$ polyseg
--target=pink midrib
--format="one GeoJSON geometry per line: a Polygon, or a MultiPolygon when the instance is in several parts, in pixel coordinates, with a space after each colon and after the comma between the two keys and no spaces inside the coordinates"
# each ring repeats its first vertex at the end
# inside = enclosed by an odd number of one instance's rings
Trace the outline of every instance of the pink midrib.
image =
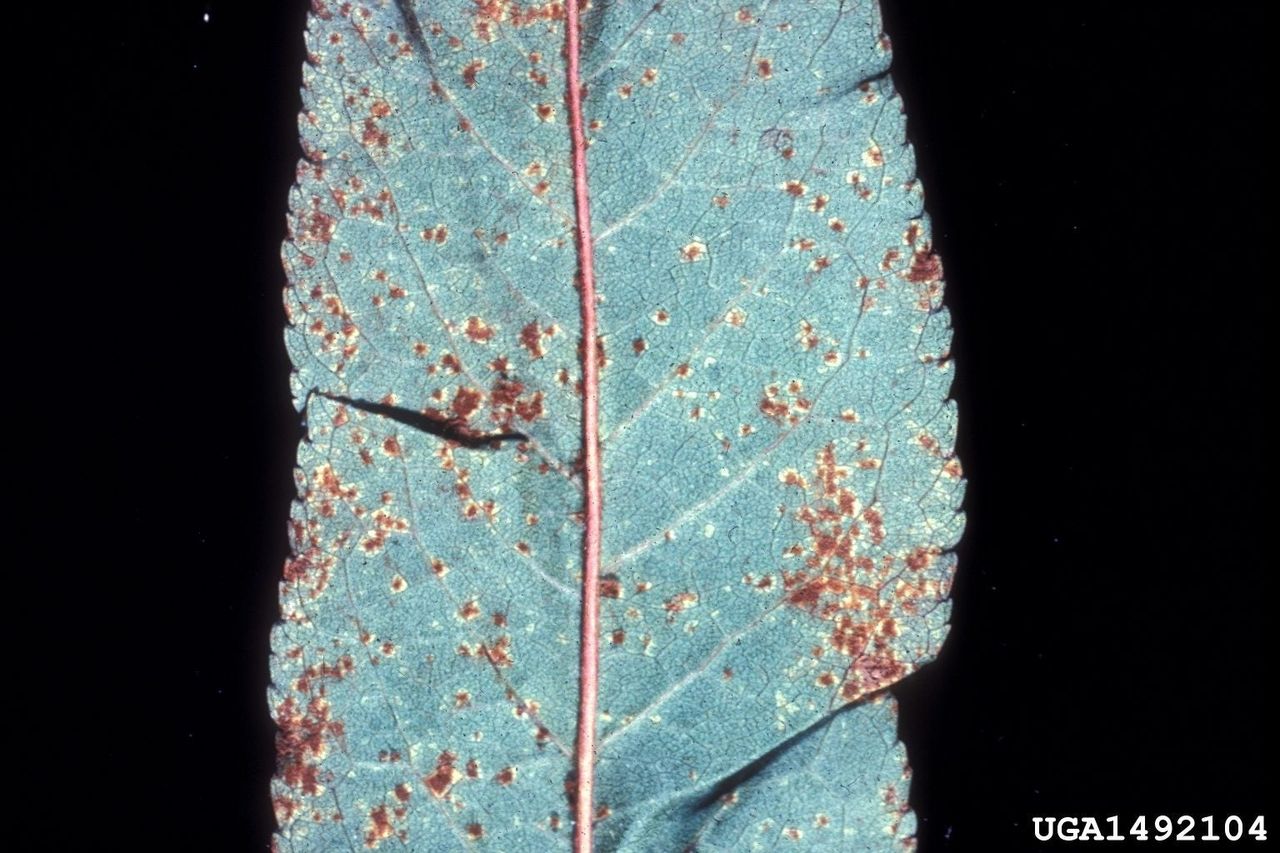
{"type": "Polygon", "coordinates": [[[599,676],[599,583],[602,523],[602,489],[598,405],[599,397],[594,266],[586,160],[587,146],[583,121],[580,64],[580,20],[577,0],[566,2],[566,79],[575,203],[582,332],[583,429],[584,525],[578,721],[575,751],[576,795],[574,810],[574,853],[591,853],[593,844],[594,774],[599,676]]]}

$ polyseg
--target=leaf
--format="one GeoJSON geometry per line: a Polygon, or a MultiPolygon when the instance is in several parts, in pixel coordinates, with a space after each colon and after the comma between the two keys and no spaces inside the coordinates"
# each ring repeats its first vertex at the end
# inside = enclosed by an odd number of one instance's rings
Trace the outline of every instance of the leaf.
{"type": "Polygon", "coordinates": [[[307,423],[273,650],[272,711],[279,727],[275,800],[282,851],[365,848],[547,850],[571,847],[574,796],[594,781],[595,850],[651,851],[773,848],[862,850],[913,846],[906,765],[886,687],[933,657],[944,636],[963,482],[953,448],[948,321],[899,101],[887,76],[889,49],[875,6],[836,2],[645,4],[599,0],[583,11],[582,75],[596,303],[603,505],[598,714],[590,779],[573,776],[584,558],[584,392],[591,397],[577,282],[579,254],[565,58],[566,7],[496,1],[316,3],[309,24],[300,163],[284,254],[296,401],[307,423]]]}

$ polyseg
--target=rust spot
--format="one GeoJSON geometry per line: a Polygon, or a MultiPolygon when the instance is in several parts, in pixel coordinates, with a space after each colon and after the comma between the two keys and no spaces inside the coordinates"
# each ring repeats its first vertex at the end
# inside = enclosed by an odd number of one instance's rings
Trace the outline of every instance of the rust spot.
{"type": "Polygon", "coordinates": [[[552,105],[543,103],[536,105],[535,112],[540,121],[546,123],[554,120],[556,113],[552,105]]]}
{"type": "Polygon", "coordinates": [[[437,757],[435,770],[423,778],[423,783],[435,798],[443,799],[452,787],[461,777],[455,766],[458,757],[449,751],[444,751],[437,757]]]}
{"type": "Polygon", "coordinates": [[[476,58],[463,67],[461,75],[467,88],[474,88],[477,84],[477,74],[487,66],[483,58],[476,58]]]}
{"type": "Polygon", "coordinates": [[[515,766],[508,766],[499,771],[494,777],[494,781],[501,786],[508,786],[514,782],[519,772],[515,766]]]}
{"type": "Polygon", "coordinates": [[[464,331],[464,333],[472,342],[483,343],[489,341],[494,335],[493,329],[486,324],[481,318],[473,315],[468,317],[464,331]]]}
{"type": "Polygon", "coordinates": [[[502,668],[510,667],[513,663],[510,653],[511,640],[509,636],[502,634],[492,645],[486,644],[481,644],[480,651],[495,667],[502,668]]]}
{"type": "Polygon", "coordinates": [[[665,601],[663,606],[668,615],[666,620],[669,622],[673,621],[676,615],[697,604],[699,600],[698,593],[686,591],[673,595],[665,601]]]}
{"type": "Polygon", "coordinates": [[[767,80],[771,79],[773,75],[773,70],[772,61],[767,58],[762,58],[757,63],[757,73],[760,78],[767,80]]]}
{"type": "Polygon", "coordinates": [[[485,834],[485,830],[482,824],[477,822],[473,822],[467,825],[467,834],[469,839],[474,840],[479,840],[483,838],[485,834]]]}
{"type": "Polygon", "coordinates": [[[691,263],[701,261],[706,257],[707,251],[707,247],[704,242],[695,239],[683,246],[680,251],[680,261],[687,263],[691,263]]]}
{"type": "Polygon", "coordinates": [[[525,348],[533,359],[541,359],[545,354],[542,338],[553,334],[550,329],[546,330],[541,330],[537,321],[532,321],[523,327],[519,336],[519,345],[525,348]]]}
{"type": "Polygon", "coordinates": [[[276,739],[277,763],[281,777],[288,786],[309,796],[317,796],[324,791],[317,762],[325,758],[328,753],[328,739],[341,731],[341,724],[330,719],[329,702],[321,696],[311,697],[304,710],[291,695],[276,707],[275,718],[278,728],[276,739]]]}
{"type": "Polygon", "coordinates": [[[601,578],[599,585],[600,595],[605,598],[618,599],[622,598],[622,586],[616,575],[610,575],[601,578]]]}
{"type": "Polygon", "coordinates": [[[611,643],[614,645],[622,645],[625,643],[626,633],[624,629],[615,629],[611,634],[611,643]]]}

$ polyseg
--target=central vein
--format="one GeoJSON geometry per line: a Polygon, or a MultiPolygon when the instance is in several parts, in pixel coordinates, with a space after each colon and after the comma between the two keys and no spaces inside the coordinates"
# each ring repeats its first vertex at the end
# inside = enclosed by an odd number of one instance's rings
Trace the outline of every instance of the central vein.
{"type": "Polygon", "coordinates": [[[596,324],[596,301],[584,126],[580,64],[580,20],[577,0],[566,2],[566,80],[574,190],[582,324],[581,347],[583,393],[582,454],[584,484],[584,525],[578,721],[575,752],[576,798],[574,806],[574,853],[592,853],[594,775],[599,677],[599,586],[602,521],[602,486],[599,438],[599,367],[596,324]]]}

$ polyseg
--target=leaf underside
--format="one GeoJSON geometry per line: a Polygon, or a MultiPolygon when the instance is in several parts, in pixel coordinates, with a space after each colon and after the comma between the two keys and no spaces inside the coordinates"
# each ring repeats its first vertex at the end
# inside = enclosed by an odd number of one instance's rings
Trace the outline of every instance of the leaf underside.
{"type": "MultiPolygon", "coordinates": [[[[600,429],[604,464],[603,619],[596,799],[597,850],[893,850],[914,845],[906,762],[885,688],[933,657],[945,634],[962,494],[942,286],[876,6],[843,2],[651,4],[597,0],[583,12],[585,106],[602,352],[600,429]]],[[[309,23],[300,162],[284,252],[295,401],[306,417],[279,622],[273,633],[271,709],[279,727],[275,796],[278,850],[372,849],[542,851],[569,848],[582,534],[580,346],[561,5],[521,6],[503,1],[316,3],[309,23]],[[421,413],[455,432],[416,431],[387,407],[421,413]],[[458,442],[449,435],[518,435],[519,440],[458,442]]]]}

